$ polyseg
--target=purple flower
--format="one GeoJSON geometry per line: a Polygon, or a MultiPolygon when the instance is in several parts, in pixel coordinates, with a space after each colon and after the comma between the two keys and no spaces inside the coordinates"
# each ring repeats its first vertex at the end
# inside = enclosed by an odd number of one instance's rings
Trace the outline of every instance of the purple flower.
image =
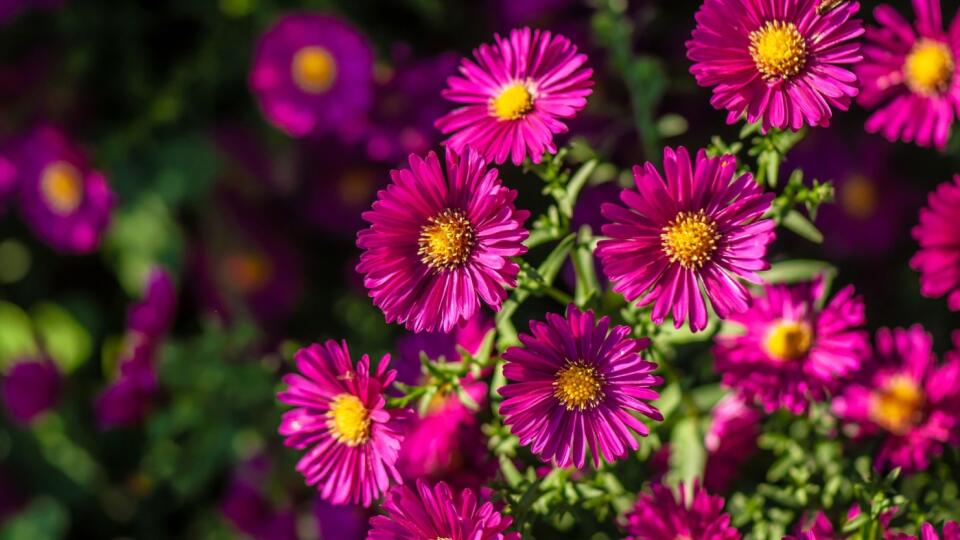
{"type": "Polygon", "coordinates": [[[386,408],[384,392],[394,379],[396,372],[388,369],[389,355],[383,356],[372,373],[369,357],[365,354],[354,368],[345,341],[341,345],[330,339],[324,345],[314,344],[297,352],[295,358],[299,373],[286,375],[283,380],[288,387],[277,395],[280,402],[297,407],[284,414],[279,430],[287,446],[306,451],[296,466],[310,486],[316,485],[321,498],[334,504],[359,503],[367,507],[386,490],[390,483],[402,481],[395,466],[403,438],[399,411],[386,408]]]}
{"type": "Polygon", "coordinates": [[[220,500],[219,509],[222,516],[240,532],[257,540],[297,540],[296,523],[296,515],[290,508],[277,508],[268,498],[261,487],[265,479],[265,470],[259,470],[261,465],[256,459],[251,463],[243,464],[234,474],[220,500]]]}
{"type": "Polygon", "coordinates": [[[759,411],[748,404],[738,394],[729,394],[718,402],[711,412],[712,421],[705,437],[705,444],[708,454],[704,476],[704,487],[715,493],[727,491],[737,475],[741,466],[756,452],[762,417],[759,411]]]}
{"type": "Polygon", "coordinates": [[[938,366],[932,348],[932,338],[919,324],[907,329],[879,329],[876,339],[875,358],[861,374],[858,381],[847,385],[833,403],[833,410],[841,418],[857,427],[861,435],[884,434],[884,440],[874,463],[878,469],[900,467],[906,472],[926,470],[931,458],[941,455],[945,446],[957,446],[960,442],[957,430],[960,424],[960,351],[949,354],[945,363],[938,366]]]}
{"type": "Polygon", "coordinates": [[[552,313],[546,315],[546,322],[530,321],[530,334],[519,335],[522,347],[513,347],[503,353],[506,384],[498,391],[505,399],[499,407],[505,423],[517,437],[545,462],[554,461],[558,467],[584,467],[588,446],[595,466],[599,467],[601,459],[611,462],[638,448],[638,442],[633,433],[646,437],[650,429],[633,413],[638,413],[657,421],[663,421],[662,415],[650,402],[658,398],[658,393],[652,388],[662,383],[660,377],[652,375],[656,365],[641,358],[640,352],[649,345],[649,340],[631,339],[629,326],[610,327],[610,318],[596,319],[593,311],[582,312],[570,304],[565,317],[552,313]]]}
{"type": "Polygon", "coordinates": [[[96,250],[109,223],[115,199],[103,174],[90,169],[85,156],[56,128],[44,126],[35,129],[18,144],[10,156],[16,169],[21,213],[36,235],[57,250],[68,253],[86,253],[96,250]]]}
{"type": "Polygon", "coordinates": [[[56,365],[50,359],[21,359],[14,362],[7,373],[3,378],[0,387],[0,396],[10,415],[15,421],[24,424],[31,422],[37,416],[55,406],[62,393],[62,377],[56,365]]]}
{"type": "Polygon", "coordinates": [[[321,540],[362,540],[366,538],[369,527],[369,511],[356,506],[339,506],[328,503],[318,498],[314,505],[314,514],[316,518],[321,540]]]}
{"type": "Polygon", "coordinates": [[[705,329],[708,319],[704,293],[719,317],[724,319],[749,308],[750,294],[737,278],[757,284],[763,282],[756,272],[770,267],[765,260],[767,247],[775,237],[773,220],[761,218],[769,208],[774,195],[763,191],[748,172],[735,177],[736,165],[734,156],[709,157],[700,149],[693,164],[686,148],[664,148],[666,182],[651,162],[633,169],[637,190],[623,189],[620,198],[625,206],[607,203],[602,206],[603,215],[611,222],[603,226],[603,234],[610,238],[600,242],[597,250],[605,274],[614,284],[613,289],[641,306],[654,304],[650,318],[660,325],[671,311],[677,329],[689,318],[689,328],[694,331],[705,329]]]}
{"type": "Polygon", "coordinates": [[[737,123],[745,114],[748,123],[760,122],[764,131],[773,128],[798,130],[805,126],[828,126],[833,108],[846,111],[858,91],[857,78],[846,66],[861,61],[859,37],[864,33],[860,19],[851,19],[859,8],[859,2],[846,2],[822,14],[817,13],[818,0],[784,0],[777,2],[762,0],[705,0],[696,15],[697,25],[686,45],[688,58],[694,62],[690,69],[700,86],[714,87],[711,103],[716,109],[727,109],[727,124],[737,123]]]}
{"type": "Polygon", "coordinates": [[[910,267],[920,272],[921,293],[927,297],[936,297],[947,296],[948,307],[954,311],[960,310],[960,230],[956,225],[957,216],[960,211],[960,175],[955,175],[953,181],[941,184],[929,195],[927,207],[920,210],[918,225],[913,228],[912,235],[918,241],[920,248],[910,261],[910,267]]]}
{"type": "Polygon", "coordinates": [[[417,540],[424,539],[477,540],[520,540],[520,534],[515,532],[505,532],[512,522],[511,518],[501,515],[490,501],[481,504],[472,489],[463,489],[457,497],[445,483],[439,482],[433,487],[423,481],[417,481],[416,491],[407,486],[397,486],[389,492],[382,506],[387,515],[373,517],[370,522],[372,527],[368,535],[368,540],[417,540]]]}
{"type": "Polygon", "coordinates": [[[955,41],[960,28],[960,18],[955,18],[948,32],[944,32],[939,0],[914,0],[913,4],[917,19],[915,26],[911,25],[889,5],[879,5],[873,13],[881,27],[867,27],[863,61],[854,68],[862,84],[862,90],[856,101],[867,109],[878,108],[866,121],[867,132],[882,134],[889,141],[915,142],[919,146],[942,148],[946,146],[957,109],[960,105],[960,83],[954,78],[955,64],[960,45],[955,41]]]}
{"type": "Polygon", "coordinates": [[[641,494],[633,510],[623,517],[622,524],[628,535],[625,540],[674,540],[680,538],[703,540],[738,540],[741,536],[738,530],[730,525],[730,516],[722,511],[725,503],[722,497],[711,495],[698,485],[694,485],[692,498],[689,503],[682,483],[678,488],[680,498],[676,498],[669,488],[661,484],[652,484],[650,493],[641,494]]]}
{"type": "Polygon", "coordinates": [[[535,164],[541,161],[544,152],[556,153],[554,135],[567,132],[567,126],[560,120],[570,118],[586,106],[586,99],[592,92],[592,69],[585,67],[587,59],[567,38],[544,31],[525,28],[512,30],[506,39],[496,34],[494,45],[484,44],[473,51],[474,60],[464,59],[459,70],[462,75],[449,77],[443,96],[451,101],[462,105],[436,121],[436,126],[445,134],[449,134],[446,144],[460,153],[468,144],[481,152],[486,160],[501,164],[509,158],[518,166],[528,155],[535,164]]]}
{"type": "Polygon", "coordinates": [[[391,171],[392,185],[378,193],[378,199],[362,217],[372,225],[358,234],[357,245],[363,252],[356,270],[364,276],[364,283],[374,304],[384,312],[387,322],[396,322],[415,332],[439,330],[449,332],[460,322],[472,318],[484,303],[497,312],[507,295],[505,288],[515,286],[520,267],[511,258],[527,252],[523,242],[529,233],[522,225],[530,213],[515,208],[516,191],[503,187],[496,169],[487,169],[485,161],[469,146],[461,155],[447,148],[445,176],[436,153],[430,152],[425,159],[410,155],[410,168],[391,171]]]}
{"type": "Polygon", "coordinates": [[[249,83],[267,120],[292,136],[301,137],[312,134],[333,131],[340,133],[348,131],[364,116],[372,101],[372,75],[373,53],[365,37],[345,21],[327,15],[303,12],[284,15],[262,35],[257,44],[249,77],[249,83]]]}
{"type": "Polygon", "coordinates": [[[751,308],[731,317],[731,321],[743,327],[744,333],[719,337],[715,348],[716,370],[722,374],[724,384],[740,392],[749,402],[758,401],[768,413],[782,406],[797,415],[805,411],[809,403],[825,400],[827,394],[839,388],[841,381],[855,373],[870,356],[869,335],[861,328],[865,323],[865,309],[861,298],[856,296],[852,286],[844,288],[821,309],[817,307],[825,301],[826,290],[821,277],[811,281],[788,285],[765,285],[762,295],[754,297],[751,308]]]}
{"type": "MultiPolygon", "coordinates": [[[[944,522],[942,540],[960,540],[960,524],[954,521],[944,522]]],[[[941,536],[937,532],[933,524],[929,522],[924,522],[921,527],[919,540],[940,540],[941,536]]],[[[895,532],[886,534],[886,540],[918,540],[917,536],[908,535],[903,533],[895,532]]]]}

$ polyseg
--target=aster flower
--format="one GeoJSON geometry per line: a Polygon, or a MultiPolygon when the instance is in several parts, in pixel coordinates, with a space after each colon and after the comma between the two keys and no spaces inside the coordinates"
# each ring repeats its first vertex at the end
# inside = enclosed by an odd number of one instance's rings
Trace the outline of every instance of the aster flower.
{"type": "Polygon", "coordinates": [[[14,361],[0,381],[0,397],[10,416],[18,423],[27,424],[39,415],[56,405],[62,393],[62,377],[55,363],[47,358],[36,359],[25,358],[14,361]]]}
{"type": "Polygon", "coordinates": [[[929,195],[927,207],[921,209],[919,216],[919,224],[913,228],[912,235],[919,242],[920,248],[910,261],[910,267],[920,272],[921,293],[927,297],[936,297],[947,296],[948,307],[955,311],[960,310],[960,231],[956,226],[956,217],[960,211],[960,175],[955,175],[953,181],[941,184],[929,195]]]}
{"type": "Polygon", "coordinates": [[[297,352],[295,359],[299,373],[286,375],[283,380],[288,388],[277,395],[280,402],[297,407],[284,414],[279,430],[287,446],[307,451],[296,466],[310,486],[316,485],[321,499],[336,504],[353,503],[368,506],[386,490],[390,483],[401,481],[396,465],[402,439],[400,411],[386,409],[384,391],[395,378],[395,371],[388,370],[389,354],[383,357],[372,372],[369,356],[363,355],[355,368],[352,363],[346,344],[329,340],[324,345],[314,344],[297,352]]]}
{"type": "Polygon", "coordinates": [[[494,45],[484,44],[473,51],[474,60],[463,59],[460,69],[461,75],[449,77],[443,96],[449,100],[462,105],[436,121],[436,127],[449,136],[445,144],[459,152],[467,145],[475,147],[487,160],[502,164],[509,158],[518,166],[528,155],[534,163],[540,163],[544,152],[556,153],[554,135],[567,132],[567,126],[560,120],[572,117],[586,105],[586,98],[592,91],[592,69],[585,67],[587,59],[567,38],[545,31],[523,28],[512,30],[506,39],[496,34],[494,45]]]}
{"type": "Polygon", "coordinates": [[[639,448],[633,432],[645,437],[650,429],[632,413],[638,413],[660,422],[663,415],[649,403],[659,397],[653,387],[663,383],[659,377],[652,375],[656,365],[641,358],[640,352],[650,344],[648,339],[630,339],[631,329],[626,326],[610,327],[609,317],[595,318],[593,311],[582,312],[570,304],[565,317],[555,314],[546,314],[546,322],[530,321],[530,334],[519,335],[522,346],[509,348],[503,355],[506,384],[498,391],[505,399],[499,408],[505,423],[517,437],[545,462],[554,461],[558,467],[584,467],[586,448],[590,449],[594,465],[598,467],[602,458],[612,462],[639,448]]]}
{"type": "Polygon", "coordinates": [[[919,146],[944,148],[948,140],[957,109],[960,105],[960,82],[954,79],[955,64],[959,46],[955,38],[960,28],[960,19],[955,18],[948,33],[944,31],[939,0],[913,0],[917,21],[913,27],[889,5],[879,5],[873,12],[881,27],[867,27],[864,61],[854,67],[863,87],[857,101],[863,107],[877,110],[867,119],[866,128],[868,132],[881,134],[890,141],[916,142],[919,146]]]}
{"type": "Polygon", "coordinates": [[[945,446],[956,446],[959,442],[960,413],[957,406],[960,401],[960,353],[951,353],[944,364],[938,366],[932,348],[932,338],[919,324],[907,329],[880,329],[877,334],[874,359],[856,382],[847,385],[841,395],[834,400],[833,409],[838,416],[859,429],[859,435],[883,434],[883,442],[874,463],[878,469],[900,467],[906,472],[920,471],[927,468],[932,457],[941,455],[945,446]]]}
{"type": "Polygon", "coordinates": [[[233,474],[220,500],[219,509],[221,516],[235,528],[242,533],[258,540],[296,540],[296,514],[289,508],[278,507],[270,501],[262,487],[267,479],[267,472],[269,464],[263,456],[257,456],[241,465],[233,474]]]}
{"type": "Polygon", "coordinates": [[[68,253],[89,253],[98,247],[109,222],[115,199],[103,174],[90,169],[85,156],[56,128],[45,126],[34,129],[18,146],[11,156],[16,169],[21,212],[35,234],[55,249],[68,253]]]}
{"type": "Polygon", "coordinates": [[[686,538],[702,540],[738,540],[742,536],[730,523],[730,516],[722,511],[725,503],[722,497],[711,495],[699,485],[694,485],[689,506],[683,484],[678,487],[679,498],[676,498],[669,488],[661,484],[653,484],[650,493],[641,494],[633,510],[624,517],[621,524],[628,534],[625,540],[673,540],[677,538],[686,538]]]}
{"type": "Polygon", "coordinates": [[[779,2],[760,0],[705,0],[695,17],[697,25],[686,45],[688,58],[694,62],[690,69],[700,86],[714,87],[711,103],[715,108],[728,110],[727,123],[735,123],[745,114],[749,123],[760,121],[763,131],[772,128],[798,130],[804,126],[828,126],[833,109],[847,110],[858,89],[856,76],[846,66],[861,61],[860,44],[855,39],[864,33],[860,20],[852,18],[859,8],[859,2],[846,2],[822,14],[817,13],[818,0],[786,0],[779,2]]]}
{"type": "Polygon", "coordinates": [[[676,150],[664,148],[665,182],[652,163],[632,169],[637,190],[624,189],[619,197],[625,206],[607,203],[602,206],[603,215],[611,222],[602,227],[603,234],[610,238],[600,242],[597,251],[607,278],[614,283],[613,290],[642,306],[653,303],[651,319],[659,325],[671,311],[677,329],[689,318],[690,330],[699,331],[706,327],[708,317],[702,288],[718,316],[723,319],[749,308],[750,294],[737,278],[758,284],[763,281],[756,272],[770,267],[764,259],[767,247],[775,237],[773,220],[760,218],[769,208],[774,195],[763,191],[748,173],[735,177],[736,164],[734,156],[710,157],[701,149],[692,165],[687,149],[680,147],[676,150]]]}
{"type": "Polygon", "coordinates": [[[387,515],[376,516],[370,520],[371,529],[367,536],[368,540],[419,540],[424,538],[458,540],[520,540],[519,532],[505,532],[512,522],[511,518],[501,515],[490,501],[480,503],[476,494],[471,489],[466,489],[455,495],[445,483],[441,482],[432,487],[421,479],[416,485],[416,491],[407,486],[397,486],[389,492],[382,506],[387,515]]]}
{"type": "Polygon", "coordinates": [[[865,323],[865,309],[861,298],[856,296],[852,286],[845,287],[820,309],[826,298],[826,289],[822,277],[810,281],[793,284],[766,285],[747,311],[731,316],[731,321],[743,327],[745,333],[718,337],[715,349],[716,369],[722,376],[724,384],[738,391],[749,401],[758,401],[768,413],[782,406],[797,415],[805,411],[809,403],[824,400],[829,392],[835,391],[842,380],[854,373],[869,356],[869,335],[861,328],[865,323]]]}
{"type": "Polygon", "coordinates": [[[373,52],[365,37],[346,22],[331,16],[304,12],[284,15],[261,36],[256,46],[249,79],[249,83],[267,120],[288,134],[298,137],[329,131],[343,132],[350,129],[366,112],[372,101],[373,52]]]}
{"type": "MultiPolygon", "coordinates": [[[[943,526],[942,540],[960,540],[960,524],[954,521],[946,521],[943,526]]],[[[921,527],[919,540],[940,540],[941,538],[933,524],[929,522],[924,522],[921,527]]],[[[918,540],[918,537],[898,532],[889,533],[885,536],[886,540],[918,540]]]]}
{"type": "Polygon", "coordinates": [[[396,322],[415,332],[439,330],[449,332],[461,321],[471,319],[484,303],[498,312],[507,294],[504,286],[515,286],[520,266],[510,258],[527,252],[523,243],[529,232],[521,226],[530,213],[513,207],[517,192],[502,186],[496,169],[488,169],[477,152],[468,147],[461,155],[447,148],[445,176],[436,153],[430,152],[425,159],[410,155],[410,169],[391,170],[392,185],[378,193],[378,199],[362,217],[372,225],[358,234],[357,245],[363,252],[356,270],[362,274],[374,304],[383,311],[388,322],[396,322]]]}
{"type": "Polygon", "coordinates": [[[318,498],[314,502],[313,513],[316,520],[320,539],[325,540],[366,540],[369,527],[369,517],[370,511],[357,506],[351,506],[333,505],[318,498]]]}
{"type": "Polygon", "coordinates": [[[708,452],[704,475],[704,487],[713,492],[725,492],[736,477],[740,468],[756,451],[762,416],[759,411],[746,403],[740,395],[734,393],[727,395],[716,404],[711,412],[712,421],[705,437],[705,446],[708,452]]]}

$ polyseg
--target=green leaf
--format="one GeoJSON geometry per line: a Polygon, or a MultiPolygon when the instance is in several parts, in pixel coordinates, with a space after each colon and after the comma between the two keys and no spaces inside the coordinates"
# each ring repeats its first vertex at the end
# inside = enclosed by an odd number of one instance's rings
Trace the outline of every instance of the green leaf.
{"type": "Polygon", "coordinates": [[[796,259],[794,260],[780,261],[772,264],[770,269],[759,273],[766,282],[773,283],[793,283],[811,280],[816,276],[822,274],[830,276],[837,274],[837,269],[827,261],[796,259]]]}
{"type": "Polygon", "coordinates": [[[47,352],[63,373],[70,373],[85,362],[91,355],[92,342],[88,333],[84,327],[80,325],[72,315],[60,306],[52,303],[42,303],[37,305],[30,311],[37,333],[47,352]]]}
{"type": "Polygon", "coordinates": [[[591,176],[598,164],[597,159],[591,159],[582,165],[567,183],[565,193],[559,201],[560,210],[568,217],[572,216],[573,208],[581,190],[591,176]]]}
{"type": "Polygon", "coordinates": [[[36,540],[55,540],[64,537],[67,528],[69,517],[67,510],[53,498],[42,495],[33,499],[27,507],[3,526],[0,530],[0,540],[19,540],[23,539],[36,540]]]}
{"type": "Polygon", "coordinates": [[[671,433],[669,462],[671,476],[674,482],[683,482],[686,490],[692,490],[693,481],[702,476],[706,460],[706,452],[703,441],[703,435],[699,421],[694,417],[687,417],[679,420],[675,425],[671,433]]]}
{"type": "Polygon", "coordinates": [[[29,356],[34,355],[39,351],[33,332],[32,324],[29,316],[19,307],[10,303],[0,301],[0,370],[4,369],[10,362],[22,356],[29,356]]]}
{"type": "Polygon", "coordinates": [[[796,210],[791,209],[782,220],[782,225],[802,237],[810,241],[818,244],[823,242],[823,235],[812,222],[809,221],[806,217],[796,210]]]}
{"type": "Polygon", "coordinates": [[[580,227],[577,244],[571,256],[575,273],[575,303],[582,308],[593,297],[599,293],[600,286],[596,275],[593,250],[590,249],[591,239],[591,231],[588,225],[580,227]]]}

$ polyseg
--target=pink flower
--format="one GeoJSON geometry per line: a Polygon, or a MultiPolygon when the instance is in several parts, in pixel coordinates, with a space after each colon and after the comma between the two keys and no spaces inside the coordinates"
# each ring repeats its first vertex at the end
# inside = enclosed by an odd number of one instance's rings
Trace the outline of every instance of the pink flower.
{"type": "Polygon", "coordinates": [[[960,230],[956,225],[957,216],[960,215],[960,175],[955,175],[953,181],[941,184],[929,195],[928,206],[920,210],[919,224],[913,228],[912,235],[919,242],[920,248],[910,262],[910,267],[920,272],[921,293],[928,297],[936,297],[947,296],[947,303],[950,309],[955,311],[960,310],[960,230]]]}
{"type": "Polygon", "coordinates": [[[496,35],[494,45],[483,44],[474,51],[474,61],[464,59],[460,68],[461,76],[451,76],[442,95],[449,100],[463,105],[436,121],[436,126],[445,134],[451,134],[445,143],[460,153],[467,144],[473,146],[489,161],[501,164],[509,158],[518,166],[528,155],[534,163],[539,163],[544,152],[556,153],[554,135],[567,132],[568,127],[560,120],[572,117],[586,105],[586,97],[592,93],[592,69],[583,66],[587,60],[567,38],[544,30],[513,29],[507,38],[496,35]]]}
{"type": "Polygon", "coordinates": [[[680,498],[676,498],[669,488],[661,484],[652,484],[651,489],[652,493],[641,494],[633,510],[624,517],[621,524],[628,534],[625,540],[674,540],[681,538],[700,540],[739,540],[741,536],[738,530],[730,525],[730,516],[722,511],[725,503],[722,497],[710,495],[699,485],[693,486],[692,497],[689,503],[682,483],[678,488],[680,498]]]}
{"type": "Polygon", "coordinates": [[[712,421],[705,437],[705,444],[708,454],[704,475],[704,487],[713,492],[726,492],[736,477],[742,464],[751,458],[756,451],[762,416],[758,410],[750,406],[738,394],[729,394],[718,402],[711,412],[712,421]]]}

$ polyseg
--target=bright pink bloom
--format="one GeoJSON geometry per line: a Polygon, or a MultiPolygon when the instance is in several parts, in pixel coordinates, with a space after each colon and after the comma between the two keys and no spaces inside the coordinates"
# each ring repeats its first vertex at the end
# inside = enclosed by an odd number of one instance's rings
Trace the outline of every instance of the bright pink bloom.
{"type": "Polygon", "coordinates": [[[763,282],[756,272],[770,267],[765,260],[767,247],[775,237],[773,220],[762,218],[775,195],[764,192],[749,173],[735,176],[736,165],[734,156],[709,157],[700,149],[693,164],[686,148],[664,148],[665,181],[652,163],[632,169],[637,190],[624,189],[620,196],[623,205],[607,203],[602,206],[603,215],[611,222],[603,226],[602,231],[609,239],[601,241],[597,250],[605,274],[614,284],[613,290],[642,306],[654,303],[651,319],[659,325],[671,311],[677,329],[689,318],[689,326],[694,331],[705,329],[708,318],[702,287],[714,310],[721,319],[749,308],[750,295],[739,279],[758,284],[763,282]]]}
{"type": "Polygon", "coordinates": [[[738,391],[750,402],[757,400],[768,413],[783,407],[796,414],[804,412],[809,403],[821,401],[838,388],[841,381],[857,371],[870,354],[868,333],[861,328],[865,322],[865,309],[861,298],[855,295],[853,287],[849,286],[840,291],[822,309],[817,307],[825,302],[826,291],[821,277],[811,281],[788,285],[766,285],[762,294],[755,296],[750,310],[732,316],[731,320],[744,328],[743,333],[718,337],[715,349],[716,369],[722,376],[724,384],[738,391]]]}
{"type": "Polygon", "coordinates": [[[324,345],[314,344],[298,351],[295,356],[298,372],[286,375],[283,380],[288,388],[277,395],[280,402],[297,407],[284,414],[279,430],[287,446],[307,451],[296,466],[310,485],[316,485],[322,499],[335,504],[353,503],[368,506],[386,490],[391,482],[399,483],[401,479],[396,466],[402,440],[401,411],[386,409],[384,392],[394,379],[396,371],[387,369],[391,357],[387,354],[377,363],[375,372],[371,372],[370,358],[364,354],[354,368],[346,344],[329,340],[324,345]]]}
{"type": "Polygon", "coordinates": [[[711,495],[699,485],[693,486],[693,498],[688,503],[683,484],[678,487],[679,498],[675,497],[669,488],[661,484],[652,484],[651,489],[652,493],[641,494],[633,510],[623,517],[622,524],[628,535],[625,540],[674,540],[678,538],[686,538],[700,540],[739,540],[741,536],[738,530],[730,525],[730,516],[722,511],[726,501],[721,497],[711,495]]]}
{"type": "Polygon", "coordinates": [[[953,76],[960,46],[960,17],[955,17],[948,32],[944,31],[939,0],[912,0],[917,19],[914,27],[889,5],[879,5],[873,13],[881,27],[867,27],[863,61],[854,68],[863,86],[857,100],[860,105],[869,109],[879,108],[866,120],[866,131],[881,134],[890,141],[915,142],[918,146],[943,148],[947,143],[953,121],[960,105],[960,81],[953,76]]]}
{"type": "Polygon", "coordinates": [[[587,59],[567,38],[545,31],[524,28],[512,30],[506,39],[496,34],[494,45],[484,44],[474,50],[474,60],[463,59],[460,69],[461,76],[451,76],[442,95],[449,100],[463,105],[436,121],[436,126],[445,134],[451,134],[445,143],[460,153],[466,145],[474,146],[487,160],[501,164],[509,158],[518,166],[528,155],[535,164],[540,162],[544,152],[556,153],[554,135],[567,132],[568,127],[560,120],[572,117],[586,105],[586,99],[592,92],[592,69],[585,67],[587,59]]]}
{"type": "MultiPolygon", "coordinates": [[[[937,533],[936,529],[932,523],[928,522],[923,523],[919,540],[949,540],[960,540],[960,524],[954,521],[947,521],[943,527],[943,533],[942,537],[937,533]]],[[[903,533],[894,532],[886,535],[885,540],[918,540],[917,536],[908,535],[903,533]]]]}
{"type": "Polygon", "coordinates": [[[838,416],[858,427],[861,435],[884,434],[884,440],[874,465],[881,470],[900,466],[906,472],[924,471],[929,465],[931,458],[941,455],[945,446],[957,446],[960,442],[960,351],[949,354],[945,363],[938,366],[932,348],[932,337],[919,324],[907,329],[882,329],[877,332],[875,357],[856,383],[848,384],[841,395],[834,400],[833,409],[838,416]]]}
{"type": "Polygon", "coordinates": [[[694,62],[690,69],[700,86],[714,87],[711,103],[715,108],[728,110],[727,123],[736,123],[745,115],[748,123],[761,122],[764,131],[771,128],[798,130],[804,126],[828,126],[833,108],[847,110],[858,89],[856,76],[846,66],[861,61],[860,43],[854,39],[864,34],[860,19],[851,19],[859,8],[859,2],[846,2],[821,15],[817,13],[818,0],[705,0],[696,16],[697,25],[686,45],[688,58],[694,62]]]}
{"type": "Polygon", "coordinates": [[[397,486],[389,492],[382,506],[387,515],[372,517],[368,540],[410,540],[433,539],[466,540],[520,540],[520,533],[506,531],[512,522],[511,518],[503,516],[489,500],[481,504],[472,489],[464,489],[457,497],[445,483],[439,482],[433,487],[421,480],[416,482],[416,491],[407,486],[397,486]]]}
{"type": "Polygon", "coordinates": [[[947,296],[947,303],[950,309],[955,311],[960,310],[960,230],[957,226],[957,217],[960,213],[960,175],[955,175],[952,181],[941,184],[929,195],[928,206],[920,210],[918,225],[913,228],[912,235],[919,242],[920,248],[909,263],[911,267],[920,272],[921,293],[928,297],[936,297],[947,296]]]}
{"type": "Polygon", "coordinates": [[[711,412],[712,421],[705,437],[705,444],[708,454],[704,475],[704,487],[715,493],[727,491],[737,475],[742,464],[752,457],[756,450],[762,416],[760,411],[747,404],[738,394],[728,394],[717,403],[711,412]]]}
{"type": "Polygon", "coordinates": [[[356,270],[364,275],[364,283],[374,304],[384,312],[387,322],[396,322],[415,332],[439,330],[449,332],[460,322],[472,318],[484,304],[498,311],[507,294],[505,288],[515,286],[520,266],[511,258],[527,252],[523,242],[529,233],[522,225],[530,213],[513,207],[517,192],[503,187],[496,169],[487,169],[485,161],[470,147],[461,154],[447,148],[445,175],[436,153],[430,152],[425,159],[410,155],[410,168],[391,171],[392,184],[378,193],[378,199],[362,217],[372,225],[358,234],[357,245],[363,252],[356,270]]]}
{"type": "Polygon", "coordinates": [[[523,346],[510,348],[502,355],[506,363],[503,371],[508,383],[498,391],[506,398],[499,407],[505,423],[524,445],[546,462],[554,461],[558,467],[584,467],[588,446],[595,466],[599,467],[601,459],[611,462],[638,448],[638,442],[633,433],[646,437],[650,430],[637,416],[642,415],[657,421],[663,421],[662,415],[650,402],[658,398],[658,393],[652,388],[662,383],[661,378],[651,374],[657,366],[642,359],[640,352],[649,345],[649,340],[630,338],[631,330],[627,325],[610,328],[610,319],[604,316],[597,320],[593,311],[582,312],[570,304],[565,317],[550,313],[546,315],[546,322],[530,321],[530,333],[518,336],[523,346]]]}

